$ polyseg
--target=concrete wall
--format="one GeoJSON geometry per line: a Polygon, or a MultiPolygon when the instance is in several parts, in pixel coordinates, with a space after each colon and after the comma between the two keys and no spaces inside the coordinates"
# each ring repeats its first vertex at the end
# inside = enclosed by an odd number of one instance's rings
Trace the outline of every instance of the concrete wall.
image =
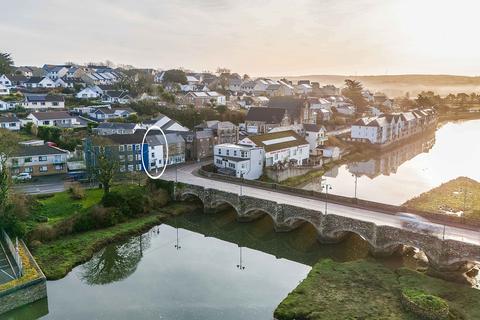
{"type": "Polygon", "coordinates": [[[21,286],[0,293],[0,315],[7,312],[17,308],[31,303],[46,297],[47,295],[46,279],[38,279],[21,286]]]}

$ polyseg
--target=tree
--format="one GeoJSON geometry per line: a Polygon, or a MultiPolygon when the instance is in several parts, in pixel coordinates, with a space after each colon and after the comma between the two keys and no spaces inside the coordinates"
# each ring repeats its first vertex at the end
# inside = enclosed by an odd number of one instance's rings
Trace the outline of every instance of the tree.
{"type": "Polygon", "coordinates": [[[10,54],[8,53],[1,53],[0,51],[0,75],[3,74],[11,74],[12,72],[14,62],[10,54]]]}
{"type": "Polygon", "coordinates": [[[185,72],[181,70],[177,69],[173,69],[171,70],[167,70],[165,73],[164,77],[164,81],[168,83],[187,84],[187,80],[185,72]]]}
{"type": "Polygon", "coordinates": [[[99,146],[99,151],[97,157],[98,170],[97,171],[97,177],[102,186],[104,192],[104,196],[108,194],[110,191],[111,186],[118,169],[118,162],[113,159],[107,152],[105,146],[99,146]]]}
{"type": "Polygon", "coordinates": [[[356,107],[358,113],[363,113],[368,105],[368,103],[365,99],[362,94],[363,89],[363,85],[359,81],[355,80],[347,79],[345,81],[345,87],[342,91],[342,94],[351,100],[356,107]]]}

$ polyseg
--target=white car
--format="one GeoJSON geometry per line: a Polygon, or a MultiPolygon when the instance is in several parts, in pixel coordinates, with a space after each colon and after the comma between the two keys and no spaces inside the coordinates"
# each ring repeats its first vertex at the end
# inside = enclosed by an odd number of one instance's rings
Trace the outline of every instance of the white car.
{"type": "Polygon", "coordinates": [[[422,233],[431,234],[435,234],[440,233],[444,230],[440,226],[432,223],[426,219],[420,216],[414,214],[408,213],[403,213],[403,212],[396,215],[401,219],[402,227],[408,229],[416,231],[422,233]]]}
{"type": "Polygon", "coordinates": [[[14,181],[27,181],[32,179],[32,177],[30,173],[28,173],[24,172],[12,177],[14,181]]]}

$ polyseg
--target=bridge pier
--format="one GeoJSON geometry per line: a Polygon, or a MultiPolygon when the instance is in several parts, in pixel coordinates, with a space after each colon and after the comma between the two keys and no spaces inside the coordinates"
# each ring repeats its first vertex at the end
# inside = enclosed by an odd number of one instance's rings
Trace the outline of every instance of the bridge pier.
{"type": "Polygon", "coordinates": [[[396,244],[398,245],[394,245],[386,247],[375,247],[371,245],[369,247],[369,253],[372,257],[377,258],[383,258],[391,256],[395,254],[403,254],[404,249],[404,245],[396,244]]]}
{"type": "Polygon", "coordinates": [[[292,222],[279,222],[275,221],[274,224],[275,233],[276,232],[288,232],[293,230],[299,227],[305,223],[305,221],[297,220],[296,220],[292,222]]]}
{"type": "Polygon", "coordinates": [[[446,280],[470,285],[474,285],[477,283],[476,276],[478,272],[478,267],[475,262],[469,261],[460,261],[455,263],[449,264],[438,264],[429,260],[427,271],[426,273],[431,276],[446,280]]]}
{"type": "Polygon", "coordinates": [[[317,241],[318,241],[322,244],[336,244],[341,242],[348,236],[349,232],[339,232],[325,233],[319,232],[317,237],[317,241]]]}

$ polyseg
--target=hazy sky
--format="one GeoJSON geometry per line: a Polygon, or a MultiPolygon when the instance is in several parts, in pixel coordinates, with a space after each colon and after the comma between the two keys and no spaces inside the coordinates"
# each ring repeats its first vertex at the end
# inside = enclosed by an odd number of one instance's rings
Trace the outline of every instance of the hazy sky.
{"type": "Polygon", "coordinates": [[[168,68],[180,66],[198,71],[207,70],[213,71],[219,66],[225,66],[237,72],[253,75],[361,74],[384,74],[423,73],[480,75],[480,43],[478,36],[480,1],[476,0],[266,0],[259,1],[237,0],[88,0],[75,1],[55,0],[0,0],[5,3],[0,21],[0,51],[11,52],[17,65],[38,65],[71,61],[80,63],[110,60],[116,63],[131,64],[140,67],[168,68]]]}

